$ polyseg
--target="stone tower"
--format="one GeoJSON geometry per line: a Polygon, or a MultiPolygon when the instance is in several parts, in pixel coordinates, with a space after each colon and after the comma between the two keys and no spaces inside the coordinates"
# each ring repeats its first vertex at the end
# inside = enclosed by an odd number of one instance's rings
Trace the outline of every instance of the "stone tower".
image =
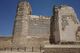
{"type": "Polygon", "coordinates": [[[79,22],[77,18],[76,14],[73,8],[69,6],[65,5],[59,5],[61,6],[56,6],[54,9],[54,17],[51,18],[52,22],[51,20],[51,34],[50,38],[51,36],[50,41],[51,39],[50,43],[55,43],[68,42],[75,42],[76,40],[76,34],[75,36],[77,28],[79,22]],[[53,42],[53,40],[54,40],[54,41],[53,42]]]}
{"type": "Polygon", "coordinates": [[[28,1],[26,0],[20,0],[17,6],[17,10],[15,18],[14,26],[13,35],[13,43],[18,46],[20,47],[21,45],[25,44],[26,36],[28,36],[28,19],[29,17],[27,16],[31,15],[31,7],[28,1]]]}

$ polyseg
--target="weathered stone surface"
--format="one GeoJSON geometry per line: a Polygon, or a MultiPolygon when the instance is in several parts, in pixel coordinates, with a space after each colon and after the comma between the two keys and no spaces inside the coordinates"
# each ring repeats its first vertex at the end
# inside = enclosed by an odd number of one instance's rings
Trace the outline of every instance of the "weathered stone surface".
{"type": "Polygon", "coordinates": [[[61,19],[59,19],[59,23],[60,37],[60,41],[64,42],[67,41],[72,42],[76,41],[76,37],[75,39],[76,35],[75,37],[76,32],[75,32],[77,29],[78,20],[77,19],[76,13],[75,13],[73,8],[69,6],[62,6],[59,10],[59,15],[57,16],[61,19]]]}
{"type": "Polygon", "coordinates": [[[80,41],[80,25],[79,25],[76,32],[76,40],[79,41],[80,41]]]}
{"type": "Polygon", "coordinates": [[[29,18],[29,36],[34,36],[42,38],[45,37],[43,38],[49,39],[50,31],[50,17],[44,16],[39,16],[31,15],[29,18]]]}
{"type": "Polygon", "coordinates": [[[0,53],[42,53],[40,52],[23,52],[11,51],[0,51],[0,53]]]}
{"type": "Polygon", "coordinates": [[[55,14],[53,18],[52,16],[51,26],[53,26],[51,30],[53,31],[51,31],[53,35],[51,36],[53,36],[56,43],[63,42],[75,42],[76,40],[75,36],[76,37],[75,33],[76,34],[77,29],[79,22],[77,18],[76,14],[73,8],[69,6],[65,5],[59,5],[61,6],[56,6],[54,9],[55,12],[53,13],[55,14]]]}
{"type": "Polygon", "coordinates": [[[64,5],[58,6],[60,7],[55,7],[54,14],[54,16],[41,16],[31,15],[31,10],[32,12],[30,4],[27,2],[25,1],[27,0],[21,0],[18,5],[17,12],[15,18],[14,24],[13,35],[11,38],[0,38],[0,53],[28,53],[26,52],[35,53],[44,53],[42,52],[49,53],[63,53],[61,52],[66,53],[80,53],[80,41],[79,38],[80,40],[79,33],[80,35],[78,28],[79,28],[78,26],[79,22],[77,18],[76,13],[75,13],[73,8],[69,6],[64,5]],[[46,44],[54,43],[58,44],[57,43],[65,42],[69,42],[70,41],[74,41],[72,42],[76,43],[78,42],[79,44],[75,44],[71,45],[68,44],[64,45],[66,44],[62,45],[57,45],[57,46],[55,45],[51,46],[51,45],[48,47],[49,46],[45,47],[46,44]]]}
{"type": "Polygon", "coordinates": [[[44,48],[44,53],[80,53],[80,45],[45,45],[44,48]]]}

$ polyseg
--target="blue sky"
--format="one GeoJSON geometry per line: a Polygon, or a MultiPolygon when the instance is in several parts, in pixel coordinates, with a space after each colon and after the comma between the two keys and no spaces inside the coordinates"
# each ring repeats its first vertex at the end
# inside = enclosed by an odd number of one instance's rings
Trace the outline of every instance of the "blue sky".
{"type": "MultiPolygon", "coordinates": [[[[0,35],[7,36],[12,34],[13,26],[14,20],[16,13],[16,9],[18,8],[16,8],[19,0],[0,0],[0,35]]],[[[75,10],[77,14],[79,21],[80,19],[80,5],[79,7],[80,3],[80,0],[29,0],[30,5],[31,3],[32,9],[32,14],[34,15],[38,15],[51,16],[52,14],[52,9],[54,5],[58,5],[65,4],[72,6],[75,10]]]]}

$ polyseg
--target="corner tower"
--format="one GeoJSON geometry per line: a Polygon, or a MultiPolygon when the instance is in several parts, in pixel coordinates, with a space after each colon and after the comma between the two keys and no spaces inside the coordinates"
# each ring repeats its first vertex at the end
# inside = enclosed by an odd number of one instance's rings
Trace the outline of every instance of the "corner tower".
{"type": "Polygon", "coordinates": [[[20,46],[24,44],[25,44],[26,37],[28,34],[28,25],[29,19],[29,15],[31,15],[31,7],[28,1],[29,0],[20,0],[17,6],[17,10],[14,23],[13,37],[13,43],[18,46],[20,46]]]}

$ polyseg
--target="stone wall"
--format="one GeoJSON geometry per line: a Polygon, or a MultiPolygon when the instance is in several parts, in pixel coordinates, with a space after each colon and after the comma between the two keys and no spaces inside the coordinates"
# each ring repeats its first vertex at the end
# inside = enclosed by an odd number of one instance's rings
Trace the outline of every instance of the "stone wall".
{"type": "Polygon", "coordinates": [[[80,45],[46,45],[44,48],[44,53],[80,53],[80,45]]]}
{"type": "Polygon", "coordinates": [[[12,38],[10,37],[3,37],[5,38],[1,38],[0,41],[0,48],[6,48],[4,47],[8,48],[12,47],[12,43],[11,42],[12,38]]]}
{"type": "Polygon", "coordinates": [[[45,38],[49,39],[50,33],[50,19],[51,17],[46,16],[42,16],[30,15],[29,20],[29,36],[35,36],[41,38],[45,38]]]}
{"type": "Polygon", "coordinates": [[[75,36],[76,37],[75,33],[76,34],[77,29],[79,22],[77,18],[77,16],[73,8],[67,5],[59,5],[61,6],[56,6],[55,8],[53,22],[53,26],[54,30],[53,28],[53,33],[55,40],[55,42],[75,42],[76,40],[75,36]],[[55,25],[56,28],[54,28],[55,25]]]}
{"type": "Polygon", "coordinates": [[[0,51],[0,53],[42,53],[40,52],[23,52],[11,51],[0,51]]]}
{"type": "Polygon", "coordinates": [[[47,16],[26,15],[27,16],[21,19],[21,18],[16,18],[16,21],[17,21],[15,24],[18,24],[15,26],[16,29],[15,29],[15,31],[14,31],[15,33],[14,33],[13,43],[16,47],[35,47],[36,46],[36,47],[39,47],[44,44],[43,43],[44,41],[48,41],[49,42],[49,36],[50,36],[50,17],[47,16]],[[18,31],[16,31],[17,29],[18,31]],[[20,21],[20,23],[19,22],[20,21]],[[19,24],[21,24],[19,25],[19,24]],[[21,27],[19,28],[19,27],[21,27]],[[18,22],[18,23],[17,22],[18,22]],[[16,27],[17,27],[17,28],[16,27]],[[21,30],[20,30],[21,29],[21,30]]]}
{"type": "Polygon", "coordinates": [[[64,6],[60,6],[62,7],[58,9],[58,11],[59,23],[60,37],[60,41],[63,42],[72,42],[76,41],[76,37],[75,39],[76,35],[75,36],[76,32],[74,31],[77,31],[77,27],[79,23],[78,22],[77,16],[73,8],[69,6],[65,5],[62,5],[64,6]]]}

